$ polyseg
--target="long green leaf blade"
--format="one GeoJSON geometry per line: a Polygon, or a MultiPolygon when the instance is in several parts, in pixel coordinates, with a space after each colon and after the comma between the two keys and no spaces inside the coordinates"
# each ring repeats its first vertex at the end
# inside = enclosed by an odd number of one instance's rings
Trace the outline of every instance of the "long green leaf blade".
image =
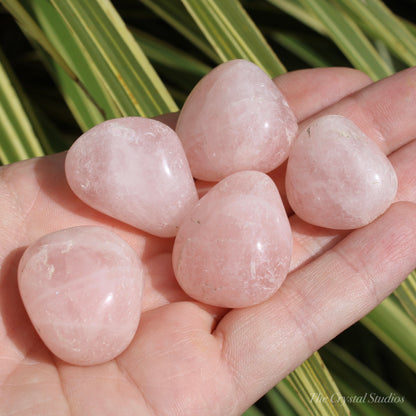
{"type": "Polygon", "coordinates": [[[86,131],[109,118],[115,118],[117,113],[115,112],[107,112],[103,113],[91,100],[90,98],[80,86],[67,76],[67,74],[56,63],[51,62],[52,69],[54,77],[61,90],[63,96],[72,114],[80,127],[82,131],[86,131]]]}
{"type": "MultiPolygon", "coordinates": [[[[298,394],[290,382],[287,378],[286,378],[279,382],[279,383],[275,388],[287,401],[292,406],[295,411],[296,416],[309,416],[310,414],[308,407],[304,403],[304,401],[300,399],[298,394]]],[[[274,394],[272,393],[269,399],[272,403],[274,394]]]]}
{"type": "Polygon", "coordinates": [[[403,395],[396,391],[375,373],[366,366],[360,362],[345,350],[332,342],[323,347],[320,352],[342,393],[342,397],[335,397],[334,400],[348,400],[352,412],[356,412],[363,415],[377,415],[381,413],[384,415],[399,416],[416,416],[416,410],[406,399],[403,395]]]}
{"type": "Polygon", "coordinates": [[[303,404],[311,415],[321,416],[324,415],[351,415],[346,403],[340,401],[322,400],[322,398],[338,397],[342,396],[340,392],[319,354],[316,352],[307,360],[293,372],[287,376],[286,380],[290,383],[298,395],[303,404]]]}
{"type": "Polygon", "coordinates": [[[5,164],[33,157],[40,156],[44,154],[43,150],[34,129],[29,116],[14,86],[17,82],[11,78],[14,78],[14,74],[10,73],[10,68],[3,53],[0,50],[0,160],[5,164]]]}
{"type": "Polygon", "coordinates": [[[69,108],[80,127],[84,131],[109,118],[114,118],[122,116],[117,106],[101,82],[99,75],[89,61],[69,29],[60,15],[48,0],[23,0],[23,3],[55,48],[59,50],[63,58],[78,76],[80,83],[70,78],[67,74],[53,58],[44,52],[41,56],[56,82],[69,108]]]}
{"type": "Polygon", "coordinates": [[[0,1],[4,6],[14,17],[23,31],[25,33],[41,45],[65,71],[72,79],[76,80],[76,75],[67,64],[58,51],[52,44],[32,17],[18,0],[0,0],[0,1]]]}
{"type": "Polygon", "coordinates": [[[285,12],[314,30],[319,33],[326,34],[327,30],[320,20],[313,14],[306,10],[304,6],[298,2],[300,0],[267,0],[267,1],[285,12]]]}
{"type": "Polygon", "coordinates": [[[328,34],[354,66],[366,73],[375,80],[388,76],[392,74],[391,70],[385,62],[381,58],[371,43],[354,21],[331,2],[327,0],[301,0],[305,7],[310,9],[326,28],[328,34]]]}
{"type": "Polygon", "coordinates": [[[402,284],[398,287],[394,293],[399,300],[402,305],[409,315],[414,321],[416,325],[416,271],[413,271],[402,284]]]}
{"type": "Polygon", "coordinates": [[[97,72],[124,116],[133,115],[152,116],[171,111],[176,111],[178,108],[141,49],[135,41],[109,0],[91,0],[87,2],[80,0],[73,0],[69,2],[65,0],[51,0],[53,4],[61,14],[72,33],[78,40],[90,62],[94,65],[97,72]]]}
{"type": "Polygon", "coordinates": [[[189,54],[166,43],[150,35],[136,29],[132,28],[132,33],[148,58],[153,62],[164,66],[170,69],[179,71],[183,73],[191,74],[195,76],[202,77],[208,73],[213,68],[198,60],[189,54]]]}
{"type": "Polygon", "coordinates": [[[246,410],[246,412],[241,416],[264,416],[264,414],[258,409],[254,406],[253,406],[246,410]]]}
{"type": "Polygon", "coordinates": [[[406,27],[401,21],[384,3],[379,0],[367,0],[364,2],[360,0],[340,0],[346,9],[354,13],[364,29],[368,28],[372,35],[384,41],[396,55],[409,65],[416,65],[416,38],[406,27]]]}
{"type": "Polygon", "coordinates": [[[219,63],[222,61],[221,60],[212,48],[196,24],[183,6],[180,0],[139,0],[142,3],[169,24],[180,33],[214,62],[219,63]]]}
{"type": "Polygon", "coordinates": [[[252,61],[268,73],[272,77],[279,75],[285,72],[285,68],[265,40],[263,36],[241,5],[237,0],[208,0],[204,1],[196,0],[182,0],[187,9],[220,57],[224,62],[229,60],[241,58],[252,61]]]}
{"type": "Polygon", "coordinates": [[[280,382],[278,386],[270,390],[265,396],[269,404],[273,409],[273,410],[276,415],[295,416],[302,416],[305,412],[307,416],[307,411],[299,399],[298,395],[293,389],[289,382],[285,379],[280,382]],[[295,404],[293,408],[291,404],[295,404]]]}
{"type": "Polygon", "coordinates": [[[140,31],[134,28],[131,28],[133,35],[155,68],[163,79],[167,87],[177,103],[182,106],[189,93],[200,79],[209,72],[212,68],[184,51],[175,48],[161,40],[140,31]]]}
{"type": "Polygon", "coordinates": [[[269,34],[270,38],[274,40],[312,67],[327,67],[332,65],[316,48],[311,47],[310,43],[307,42],[302,35],[297,35],[296,33],[284,32],[278,32],[274,31],[269,34]]]}
{"type": "Polygon", "coordinates": [[[385,344],[404,362],[416,373],[416,324],[402,308],[390,298],[387,298],[371,312],[365,317],[361,319],[361,323],[365,326],[385,344]]]}
{"type": "Polygon", "coordinates": [[[401,18],[400,19],[401,23],[405,26],[408,31],[414,36],[416,36],[416,24],[405,19],[401,18]]]}

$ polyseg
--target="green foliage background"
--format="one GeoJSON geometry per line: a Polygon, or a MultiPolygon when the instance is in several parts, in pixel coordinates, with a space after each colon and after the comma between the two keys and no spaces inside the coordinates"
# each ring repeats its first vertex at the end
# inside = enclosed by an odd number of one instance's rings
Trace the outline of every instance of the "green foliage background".
{"type": "MultiPolygon", "coordinates": [[[[0,0],[0,160],[2,164],[65,150],[84,131],[105,119],[129,115],[152,116],[180,108],[188,94],[199,79],[217,64],[235,58],[250,59],[272,76],[300,68],[335,66],[351,66],[362,70],[376,80],[416,64],[416,1],[340,0],[121,0],[105,0],[0,0]]],[[[416,415],[416,277],[413,273],[394,293],[366,317],[320,350],[247,411],[245,415],[416,415]],[[313,394],[329,398],[356,397],[357,403],[344,403],[340,400],[310,401],[313,394]],[[359,400],[367,394],[398,399],[376,404],[369,399],[359,400]]]]}

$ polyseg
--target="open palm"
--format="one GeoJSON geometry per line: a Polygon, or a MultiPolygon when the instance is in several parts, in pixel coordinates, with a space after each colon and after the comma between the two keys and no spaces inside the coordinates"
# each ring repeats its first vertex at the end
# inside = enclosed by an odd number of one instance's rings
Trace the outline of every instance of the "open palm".
{"type": "MultiPolygon", "coordinates": [[[[291,272],[277,294],[265,303],[244,309],[226,310],[201,304],[188,298],[176,284],[172,271],[170,254],[173,240],[152,237],[97,212],[83,204],[69,189],[64,176],[64,154],[30,160],[0,168],[0,415],[7,415],[196,415],[238,415],[321,346],[366,314],[392,292],[416,265],[416,190],[416,176],[414,165],[416,158],[416,94],[415,69],[410,69],[374,84],[362,73],[351,69],[329,68],[293,72],[280,77],[276,80],[300,122],[322,114],[340,114],[350,118],[389,155],[399,179],[398,202],[372,224],[349,233],[323,229],[306,224],[294,215],[290,217],[294,238],[294,248],[291,272]],[[146,266],[144,308],[138,332],[128,349],[112,362],[92,367],[77,367],[62,362],[48,351],[32,327],[19,296],[17,285],[17,265],[26,246],[44,234],[67,227],[88,224],[102,225],[115,231],[135,248],[146,266]]],[[[284,169],[280,168],[272,175],[278,184],[282,183],[284,169]]],[[[174,122],[174,115],[160,118],[168,123],[174,122]]]]}

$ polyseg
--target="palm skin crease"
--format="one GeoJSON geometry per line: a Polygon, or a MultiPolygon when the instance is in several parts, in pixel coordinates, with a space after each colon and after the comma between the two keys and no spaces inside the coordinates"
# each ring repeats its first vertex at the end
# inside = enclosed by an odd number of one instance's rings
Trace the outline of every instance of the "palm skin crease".
{"type": "MultiPolygon", "coordinates": [[[[153,237],[101,214],[82,203],[70,190],[64,178],[64,153],[21,162],[0,168],[0,315],[0,415],[95,415],[99,414],[172,416],[181,415],[237,416],[325,343],[366,314],[390,294],[416,266],[416,175],[412,169],[416,155],[416,118],[414,112],[416,101],[415,69],[411,68],[374,84],[359,71],[341,68],[328,68],[298,71],[284,75],[275,80],[287,99],[301,125],[323,114],[339,114],[351,119],[388,154],[398,176],[398,190],[395,203],[380,217],[368,226],[352,231],[329,230],[307,224],[292,214],[290,219],[294,240],[291,272],[277,293],[268,301],[252,307],[231,310],[209,306],[193,301],[182,292],[174,279],[170,256],[173,240],[153,237]],[[49,353],[35,332],[22,305],[17,286],[17,265],[26,246],[44,234],[76,225],[101,225],[115,231],[136,250],[146,267],[143,311],[138,332],[126,351],[110,363],[89,367],[70,366],[49,353]]],[[[284,167],[272,174],[284,197],[284,167]]],[[[176,114],[157,117],[171,126],[175,124],[176,114]]]]}

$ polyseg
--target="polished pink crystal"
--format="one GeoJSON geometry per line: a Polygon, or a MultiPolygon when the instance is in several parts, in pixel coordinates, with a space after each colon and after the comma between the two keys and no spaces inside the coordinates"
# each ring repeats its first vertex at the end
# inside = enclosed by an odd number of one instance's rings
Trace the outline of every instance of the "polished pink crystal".
{"type": "Polygon", "coordinates": [[[303,130],[292,146],[289,157],[286,176],[286,190],[289,203],[298,216],[311,224],[334,229],[352,229],[366,225],[383,213],[391,205],[397,190],[397,178],[393,167],[388,159],[375,143],[369,138],[349,119],[336,115],[328,115],[315,120],[303,130]]]}
{"type": "Polygon", "coordinates": [[[294,115],[280,91],[266,73],[254,64],[244,60],[234,60],[218,66],[202,79],[196,86],[187,99],[179,116],[176,130],[183,144],[194,178],[210,181],[218,181],[232,173],[243,170],[254,170],[268,172],[275,168],[287,158],[289,147],[297,131],[297,123],[294,115]]]}
{"type": "Polygon", "coordinates": [[[99,211],[152,234],[163,237],[175,236],[179,225],[184,217],[198,200],[196,189],[182,145],[175,132],[164,124],[155,120],[137,117],[129,117],[107,121],[96,126],[81,136],[72,146],[68,152],[65,165],[66,174],[69,185],[76,195],[87,204],[99,211]]]}
{"type": "Polygon", "coordinates": [[[185,292],[193,298],[204,303],[225,307],[244,307],[262,302],[274,294],[282,283],[288,271],[292,247],[292,238],[289,223],[278,191],[272,180],[264,173],[253,171],[242,171],[229,176],[217,184],[204,196],[181,226],[175,240],[173,252],[173,265],[176,278],[185,292]]]}
{"type": "Polygon", "coordinates": [[[19,264],[18,277],[19,290],[28,314],[39,335],[50,350],[61,359],[75,365],[90,365],[102,363],[112,359],[121,353],[130,343],[136,331],[141,313],[143,278],[142,265],[135,251],[122,239],[112,231],[100,227],[88,226],[80,226],[55,232],[43,237],[31,245],[25,252],[19,264]]]}

